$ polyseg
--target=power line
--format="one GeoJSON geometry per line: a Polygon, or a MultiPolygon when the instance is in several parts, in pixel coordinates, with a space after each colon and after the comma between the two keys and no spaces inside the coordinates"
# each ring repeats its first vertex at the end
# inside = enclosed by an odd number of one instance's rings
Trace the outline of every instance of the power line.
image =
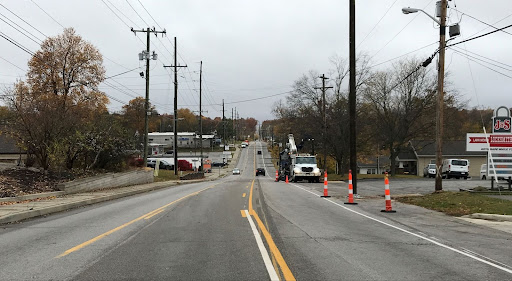
{"type": "Polygon", "coordinates": [[[38,29],[33,26],[22,18],[20,17],[5,6],[2,4],[0,4],[0,6],[2,6],[4,8],[19,19],[23,21],[23,22],[31,27],[35,30],[39,32],[41,34],[46,38],[47,36],[38,29]]]}
{"type": "Polygon", "coordinates": [[[395,4],[398,0],[395,0],[389,8],[388,8],[384,14],[379,20],[367,34],[363,39],[361,42],[359,42],[358,46],[360,46],[368,37],[374,30],[379,24],[388,13],[390,10],[395,4]]]}
{"type": "Polygon", "coordinates": [[[1,59],[12,65],[17,68],[24,72],[26,72],[26,70],[25,70],[11,62],[6,59],[2,57],[0,57],[0,59],[1,59]]]}
{"type": "Polygon", "coordinates": [[[14,29],[25,36],[32,41],[39,45],[40,43],[41,45],[42,40],[37,37],[10,19],[1,13],[0,14],[2,16],[20,28],[30,35],[38,40],[39,42],[36,41],[32,38],[27,35],[23,32],[20,31],[20,30],[4,20],[0,18],[0,20],[4,21],[6,23],[14,29]]]}
{"type": "Polygon", "coordinates": [[[149,27],[150,26],[140,15],[136,10],[129,2],[130,1],[126,0],[127,3],[137,15],[146,25],[147,26],[149,27]]]}
{"type": "Polygon", "coordinates": [[[486,36],[508,28],[512,27],[512,25],[508,25],[508,26],[503,27],[487,33],[477,36],[471,38],[455,43],[446,46],[446,47],[450,47],[466,42],[470,41],[486,36]]]}
{"type": "Polygon", "coordinates": [[[471,58],[467,55],[462,53],[463,52],[456,52],[460,55],[463,56],[469,60],[470,60],[492,71],[501,75],[512,79],[512,76],[510,76],[492,68],[485,65],[481,63],[476,60],[471,58]]]}
{"type": "Polygon", "coordinates": [[[42,8],[35,2],[33,1],[35,0],[32,0],[30,1],[34,4],[41,10],[49,17],[55,22],[59,25],[64,29],[66,28],[56,20],[42,8]]]}
{"type": "MultiPolygon", "coordinates": [[[[461,18],[462,20],[462,16],[466,15],[466,16],[475,20],[483,24],[489,26],[487,27],[491,27],[495,29],[499,29],[498,28],[481,20],[478,19],[466,13],[460,11],[455,8],[451,8],[458,12],[462,13],[461,18]]],[[[512,33],[510,33],[506,31],[502,30],[503,32],[508,34],[511,35],[512,35],[512,33]]]]}
{"type": "Polygon", "coordinates": [[[35,55],[33,53],[21,44],[16,41],[3,33],[4,32],[0,32],[0,37],[2,37],[11,43],[27,53],[31,55],[35,55]]]}
{"type": "Polygon", "coordinates": [[[110,76],[105,78],[105,80],[110,79],[114,77],[122,75],[133,71],[139,69],[139,67],[132,69],[118,74],[110,76]]]}
{"type": "Polygon", "coordinates": [[[463,55],[488,64],[502,69],[508,71],[512,71],[512,69],[505,67],[501,66],[497,64],[486,61],[477,57],[466,54],[463,53],[463,52],[456,50],[452,48],[453,51],[460,54],[464,54],[463,55]]]}

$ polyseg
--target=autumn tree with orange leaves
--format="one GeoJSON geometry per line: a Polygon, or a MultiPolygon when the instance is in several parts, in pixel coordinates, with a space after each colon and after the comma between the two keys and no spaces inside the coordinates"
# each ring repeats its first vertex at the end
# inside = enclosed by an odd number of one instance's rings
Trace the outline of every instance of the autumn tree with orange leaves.
{"type": "Polygon", "coordinates": [[[9,107],[15,113],[11,126],[12,133],[27,151],[34,156],[40,166],[48,170],[53,162],[55,166],[64,165],[72,169],[74,159],[72,155],[77,155],[77,151],[85,149],[76,138],[77,134],[87,122],[102,114],[108,114],[106,106],[109,101],[105,94],[98,90],[98,86],[105,78],[105,71],[102,56],[96,47],[81,38],[72,28],[67,28],[62,34],[55,37],[50,37],[43,41],[40,49],[33,56],[28,63],[29,68],[26,81],[21,81],[15,84],[10,94],[9,107]]]}

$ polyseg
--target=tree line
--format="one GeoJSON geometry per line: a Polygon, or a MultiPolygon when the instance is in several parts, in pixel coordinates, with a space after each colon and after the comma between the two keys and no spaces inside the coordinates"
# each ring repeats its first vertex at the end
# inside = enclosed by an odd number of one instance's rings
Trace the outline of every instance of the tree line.
{"type": "MultiPolygon", "coordinates": [[[[357,153],[360,161],[370,156],[388,155],[391,163],[391,173],[395,175],[396,159],[400,152],[405,151],[410,140],[435,140],[437,85],[435,68],[421,67],[421,61],[412,57],[402,59],[386,69],[376,71],[369,66],[370,60],[367,55],[359,55],[357,60],[356,81],[356,115],[357,153]]],[[[325,167],[324,153],[337,164],[339,173],[348,172],[349,160],[349,112],[347,79],[348,73],[347,60],[339,57],[332,57],[331,62],[332,68],[328,73],[332,90],[327,91],[325,102],[322,96],[320,73],[313,70],[297,79],[293,85],[293,91],[283,100],[278,101],[273,107],[273,113],[277,119],[264,121],[262,125],[262,132],[273,132],[276,141],[286,143],[288,133],[293,133],[295,138],[303,141],[303,152],[311,152],[314,146],[321,167],[333,170],[332,166],[325,167]],[[325,103],[325,123],[323,118],[324,101],[325,103]]],[[[467,109],[467,101],[451,86],[448,73],[445,83],[444,118],[445,139],[456,140],[465,140],[467,133],[483,131],[482,127],[490,128],[492,109],[467,109]]]]}
{"type": "MultiPolygon", "coordinates": [[[[118,170],[126,168],[128,159],[133,155],[140,154],[144,131],[144,98],[138,97],[131,100],[117,113],[110,113],[107,107],[110,101],[107,93],[101,91],[97,88],[106,78],[102,55],[96,47],[84,40],[71,28],[66,28],[62,34],[45,39],[38,50],[28,62],[28,70],[25,81],[18,81],[10,88],[4,90],[4,102],[6,106],[0,108],[0,117],[2,121],[2,132],[14,138],[21,150],[26,151],[27,155],[26,166],[36,165],[46,170],[66,169],[70,170],[77,169],[86,170],[97,169],[118,170]]],[[[212,119],[203,116],[203,132],[208,135],[215,131],[220,137],[225,129],[230,137],[237,130],[239,136],[243,134],[254,134],[257,121],[251,118],[235,120],[223,120],[219,117],[212,119]]],[[[159,114],[152,105],[149,126],[149,132],[168,132],[174,130],[173,125],[174,116],[166,114],[159,114]]],[[[198,132],[199,117],[187,108],[180,108],[178,112],[179,121],[178,131],[198,132]]]]}

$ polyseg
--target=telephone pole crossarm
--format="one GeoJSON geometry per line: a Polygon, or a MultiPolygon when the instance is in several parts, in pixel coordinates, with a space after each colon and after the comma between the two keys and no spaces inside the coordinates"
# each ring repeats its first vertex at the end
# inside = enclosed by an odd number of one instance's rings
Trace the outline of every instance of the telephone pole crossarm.
{"type": "Polygon", "coordinates": [[[151,114],[149,106],[149,92],[150,66],[149,68],[150,63],[150,59],[157,60],[157,54],[153,51],[152,56],[150,53],[150,34],[153,33],[156,35],[159,33],[166,34],[166,30],[160,31],[155,30],[155,28],[151,29],[149,27],[145,31],[144,29],[140,30],[134,30],[132,27],[131,30],[136,35],[137,32],[144,32],[147,36],[147,40],[146,51],[139,54],[139,60],[146,60],[146,73],[145,77],[146,83],[145,99],[144,118],[145,122],[144,129],[144,137],[143,158],[144,166],[147,166],[148,146],[148,139],[149,115],[151,114]]]}

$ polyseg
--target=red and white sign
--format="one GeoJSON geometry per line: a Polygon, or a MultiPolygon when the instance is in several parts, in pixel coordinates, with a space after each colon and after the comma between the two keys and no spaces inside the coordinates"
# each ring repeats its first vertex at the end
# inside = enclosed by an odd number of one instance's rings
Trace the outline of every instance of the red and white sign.
{"type": "Polygon", "coordinates": [[[496,134],[487,134],[487,141],[486,139],[486,135],[482,133],[467,133],[466,151],[488,151],[490,146],[491,150],[508,151],[512,151],[512,134],[502,134],[504,133],[496,134]]]}

